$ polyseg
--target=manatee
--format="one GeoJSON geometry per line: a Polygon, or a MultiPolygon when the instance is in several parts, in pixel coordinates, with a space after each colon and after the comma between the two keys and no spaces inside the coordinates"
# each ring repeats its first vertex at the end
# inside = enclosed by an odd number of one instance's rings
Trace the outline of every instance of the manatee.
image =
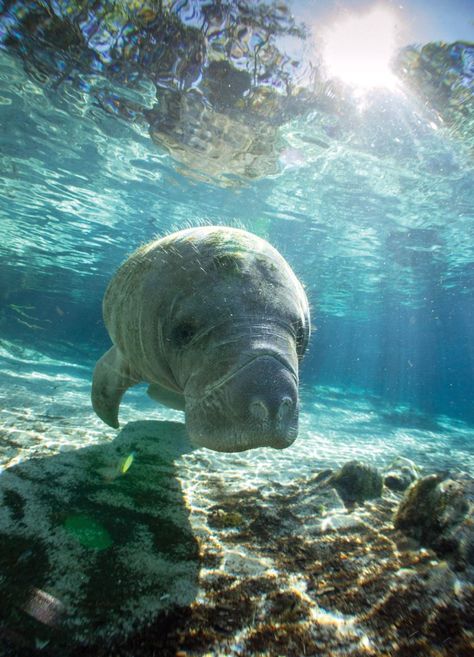
{"type": "Polygon", "coordinates": [[[206,226],[185,229],[149,243],[135,251],[118,270],[107,287],[103,302],[103,316],[113,345],[97,362],[93,375],[92,402],[95,412],[108,425],[117,429],[120,402],[125,391],[139,382],[148,382],[148,395],[168,407],[184,411],[187,432],[192,444],[224,452],[232,452],[267,446],[282,449],[293,443],[298,434],[298,402],[299,364],[307,347],[310,334],[310,316],[307,298],[302,286],[286,261],[268,242],[244,230],[228,227],[206,226]]]}

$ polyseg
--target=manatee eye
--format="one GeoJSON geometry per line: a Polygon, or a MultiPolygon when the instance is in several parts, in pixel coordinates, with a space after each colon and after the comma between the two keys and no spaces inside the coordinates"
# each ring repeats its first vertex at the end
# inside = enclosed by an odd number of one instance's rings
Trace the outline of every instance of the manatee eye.
{"type": "Polygon", "coordinates": [[[171,336],[171,340],[173,344],[180,347],[184,346],[190,342],[195,335],[197,331],[196,326],[190,322],[185,321],[179,324],[172,329],[171,336]]]}
{"type": "Polygon", "coordinates": [[[308,342],[308,338],[307,334],[304,329],[302,322],[299,319],[294,325],[295,337],[296,347],[297,353],[300,358],[302,357],[306,349],[308,342]]]}

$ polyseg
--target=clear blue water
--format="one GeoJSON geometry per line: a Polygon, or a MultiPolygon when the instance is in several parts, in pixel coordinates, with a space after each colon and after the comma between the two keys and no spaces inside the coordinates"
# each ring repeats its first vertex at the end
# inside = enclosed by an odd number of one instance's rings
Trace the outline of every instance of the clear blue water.
{"type": "MultiPolygon", "coordinates": [[[[154,23],[157,3],[95,3],[47,2],[42,3],[0,2],[0,114],[1,143],[0,204],[0,431],[6,439],[0,447],[3,471],[31,460],[108,443],[117,435],[94,416],[89,399],[91,368],[110,343],[101,316],[101,298],[114,270],[138,245],[174,230],[203,223],[242,227],[268,240],[284,255],[306,288],[312,311],[313,336],[301,370],[301,422],[299,440],[286,451],[257,450],[245,455],[220,455],[198,450],[180,457],[178,469],[199,536],[199,512],[214,500],[202,471],[241,489],[272,488],[354,458],[385,468],[397,455],[410,458],[427,471],[473,472],[474,398],[474,46],[468,43],[427,45],[414,64],[416,50],[401,50],[393,66],[401,84],[397,90],[374,88],[360,95],[337,81],[324,81],[309,67],[307,41],[300,41],[299,23],[275,8],[272,22],[248,28],[244,3],[225,3],[221,14],[211,12],[214,2],[163,2],[168,20],[154,23]]],[[[140,386],[125,395],[121,424],[145,420],[182,421],[181,415],[153,404],[140,386]]]]}

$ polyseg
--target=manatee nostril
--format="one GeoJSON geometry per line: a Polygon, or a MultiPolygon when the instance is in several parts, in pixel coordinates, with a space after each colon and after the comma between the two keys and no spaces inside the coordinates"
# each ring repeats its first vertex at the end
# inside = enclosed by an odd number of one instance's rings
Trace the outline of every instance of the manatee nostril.
{"type": "Polygon", "coordinates": [[[294,401],[288,396],[284,396],[278,404],[273,407],[268,405],[263,399],[255,399],[250,403],[249,408],[251,415],[260,422],[265,422],[269,420],[271,415],[279,425],[287,423],[293,415],[295,406],[294,401]]]}
{"type": "Polygon", "coordinates": [[[292,413],[294,408],[293,400],[289,397],[284,397],[281,402],[278,410],[277,417],[279,421],[283,421],[287,420],[292,413]]]}
{"type": "Polygon", "coordinates": [[[260,421],[264,421],[268,419],[269,412],[265,404],[262,400],[255,400],[250,403],[250,411],[253,416],[260,421]]]}

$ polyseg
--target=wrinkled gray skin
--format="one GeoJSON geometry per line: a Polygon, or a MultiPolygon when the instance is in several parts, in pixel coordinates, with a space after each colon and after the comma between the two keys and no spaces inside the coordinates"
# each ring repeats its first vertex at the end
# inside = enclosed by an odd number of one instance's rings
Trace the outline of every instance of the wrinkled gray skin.
{"type": "Polygon", "coordinates": [[[140,248],[121,266],[109,284],[103,301],[104,320],[114,345],[97,363],[93,376],[92,401],[95,412],[108,426],[117,427],[120,400],[127,389],[141,381],[149,382],[148,395],[167,406],[185,411],[187,431],[193,444],[220,451],[230,452],[265,446],[284,448],[294,442],[298,431],[298,366],[308,343],[310,326],[308,302],[303,288],[282,256],[264,240],[239,229],[207,226],[180,231],[140,248]]]}

